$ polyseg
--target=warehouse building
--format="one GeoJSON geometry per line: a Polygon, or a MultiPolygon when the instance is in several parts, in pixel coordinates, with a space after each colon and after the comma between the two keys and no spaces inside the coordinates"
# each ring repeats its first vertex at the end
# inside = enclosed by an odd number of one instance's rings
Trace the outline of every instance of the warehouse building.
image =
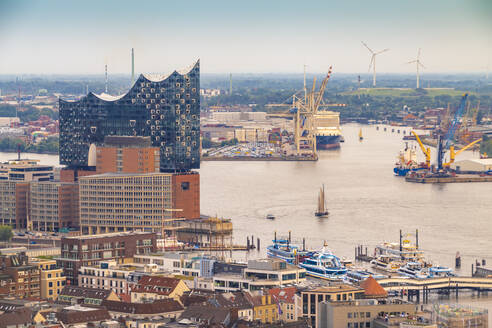
{"type": "Polygon", "coordinates": [[[454,163],[451,164],[451,168],[459,172],[483,172],[492,170],[492,158],[488,158],[484,159],[470,159],[458,161],[454,163]]]}

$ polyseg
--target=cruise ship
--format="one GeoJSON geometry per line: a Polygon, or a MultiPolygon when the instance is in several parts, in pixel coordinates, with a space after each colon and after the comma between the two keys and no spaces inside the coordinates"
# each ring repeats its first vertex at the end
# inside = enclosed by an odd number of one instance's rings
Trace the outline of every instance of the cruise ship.
{"type": "Polygon", "coordinates": [[[337,112],[320,110],[314,115],[316,127],[316,139],[317,149],[321,150],[326,149],[335,149],[340,147],[340,140],[342,136],[340,126],[340,118],[339,120],[340,113],[337,112]]]}

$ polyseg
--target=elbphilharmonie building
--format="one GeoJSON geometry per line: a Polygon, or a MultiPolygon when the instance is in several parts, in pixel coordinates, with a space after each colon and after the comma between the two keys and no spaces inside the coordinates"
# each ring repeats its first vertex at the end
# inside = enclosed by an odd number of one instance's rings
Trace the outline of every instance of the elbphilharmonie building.
{"type": "Polygon", "coordinates": [[[200,158],[200,74],[199,60],[194,65],[183,71],[175,71],[168,75],[141,74],[128,92],[119,96],[91,93],[77,101],[71,101],[59,100],[60,127],[60,164],[76,169],[83,169],[89,166],[89,150],[92,144],[97,145],[103,143],[106,136],[150,136],[153,147],[160,147],[160,172],[182,172],[199,168],[200,158]]]}

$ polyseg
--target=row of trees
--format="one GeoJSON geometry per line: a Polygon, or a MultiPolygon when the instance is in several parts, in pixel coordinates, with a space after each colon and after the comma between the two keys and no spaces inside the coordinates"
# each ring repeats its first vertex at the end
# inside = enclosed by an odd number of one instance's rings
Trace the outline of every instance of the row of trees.
{"type": "Polygon", "coordinates": [[[41,153],[58,153],[59,147],[59,137],[49,137],[36,144],[26,144],[22,139],[16,138],[4,138],[0,139],[0,151],[5,152],[16,152],[20,146],[20,152],[41,153]]]}
{"type": "Polygon", "coordinates": [[[209,139],[204,137],[202,140],[202,148],[204,149],[220,147],[235,145],[238,143],[238,140],[234,138],[234,139],[229,140],[220,142],[214,142],[209,139]]]}
{"type": "Polygon", "coordinates": [[[488,157],[492,156],[492,139],[490,139],[487,135],[483,135],[482,140],[480,144],[480,153],[483,154],[487,154],[488,157]]]}
{"type": "Polygon", "coordinates": [[[17,111],[16,106],[10,105],[0,105],[0,117],[13,117],[18,116],[21,122],[26,122],[38,120],[41,115],[45,115],[53,119],[58,119],[58,112],[53,111],[49,108],[43,108],[39,109],[31,106],[27,106],[25,110],[21,111],[17,111]]]}
{"type": "MultiPolygon", "coordinates": [[[[422,113],[429,108],[446,108],[450,103],[452,108],[458,106],[461,96],[441,95],[431,96],[426,89],[419,89],[411,92],[407,95],[403,96],[394,96],[372,95],[364,94],[358,95],[342,93],[331,93],[328,91],[325,95],[325,102],[346,104],[346,107],[330,107],[330,109],[341,113],[341,118],[388,119],[392,119],[396,118],[395,113],[401,110],[405,109],[414,113],[422,113]]],[[[254,111],[278,111],[278,107],[267,107],[266,105],[272,103],[285,103],[287,108],[295,89],[283,90],[243,88],[238,90],[231,95],[222,95],[206,100],[204,99],[202,103],[203,107],[210,105],[235,105],[240,104],[244,105],[255,104],[254,111]]],[[[481,110],[478,116],[480,118],[492,108],[492,97],[487,94],[478,96],[470,94],[469,99],[471,106],[476,106],[479,99],[481,110]]]]}

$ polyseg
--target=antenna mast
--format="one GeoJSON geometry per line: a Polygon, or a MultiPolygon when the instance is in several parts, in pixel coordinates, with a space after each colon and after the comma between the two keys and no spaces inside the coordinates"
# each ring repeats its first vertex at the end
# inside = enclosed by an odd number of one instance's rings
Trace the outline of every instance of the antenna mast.
{"type": "Polygon", "coordinates": [[[131,84],[133,85],[135,80],[134,79],[134,48],[132,48],[131,51],[131,84]]]}
{"type": "Polygon", "coordinates": [[[229,93],[230,97],[232,94],[232,73],[230,73],[230,80],[229,93]]]}
{"type": "Polygon", "coordinates": [[[107,95],[108,91],[108,79],[107,64],[105,66],[105,92],[107,95]]]}

